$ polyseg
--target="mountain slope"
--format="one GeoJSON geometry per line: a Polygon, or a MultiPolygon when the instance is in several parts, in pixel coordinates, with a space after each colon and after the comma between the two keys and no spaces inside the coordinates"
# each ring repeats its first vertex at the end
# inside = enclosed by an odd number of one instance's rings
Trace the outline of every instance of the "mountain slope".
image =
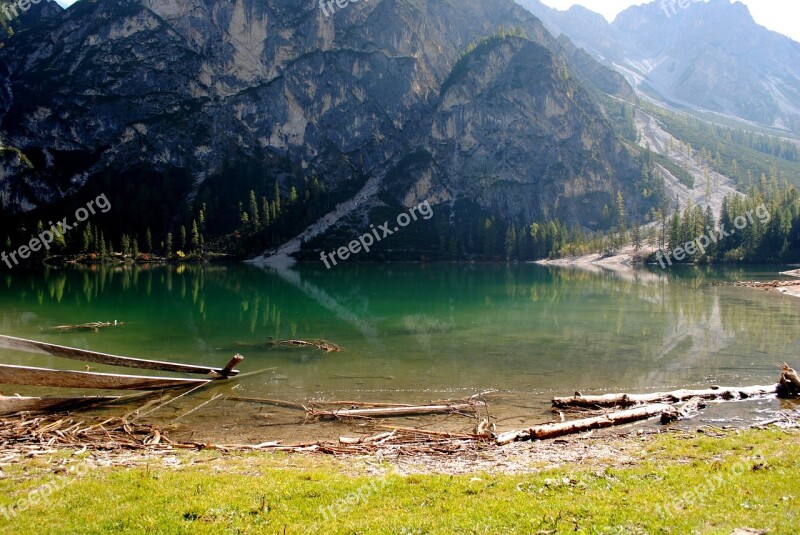
{"type": "Polygon", "coordinates": [[[745,5],[722,0],[689,4],[689,8],[672,10],[658,1],[624,10],[611,25],[600,15],[575,7],[564,13],[550,8],[535,0],[519,0],[520,4],[542,19],[548,27],[557,33],[563,33],[597,58],[615,67],[627,76],[629,81],[649,95],[672,104],[694,107],[755,122],[775,128],[800,132],[800,44],[756,24],[745,5]]]}
{"type": "MultiPolygon", "coordinates": [[[[106,223],[110,234],[141,233],[152,227],[157,242],[180,225],[190,226],[202,200],[209,230],[221,235],[236,230],[238,205],[252,188],[259,199],[271,194],[274,182],[285,198],[293,186],[306,199],[312,180],[318,179],[333,204],[347,199],[369,179],[378,177],[382,189],[369,200],[372,207],[407,204],[425,194],[445,207],[464,199],[504,221],[559,217],[588,226],[599,226],[597,214],[620,190],[629,201],[631,216],[645,211],[657,200],[644,198],[637,183],[640,165],[622,145],[591,95],[599,87],[622,94],[630,91],[622,79],[567,43],[554,39],[535,18],[511,1],[382,0],[353,4],[326,18],[315,5],[277,0],[106,0],[77,3],[61,17],[46,20],[13,38],[2,52],[2,85],[9,96],[0,112],[0,143],[21,150],[1,153],[0,199],[6,212],[31,211],[34,218],[90,191],[108,191],[121,214],[106,223]],[[401,169],[418,154],[428,154],[412,175],[402,176],[401,169]],[[481,174],[479,184],[467,176],[481,174]]],[[[314,220],[305,207],[294,212],[260,243],[273,247],[314,220]]]]}

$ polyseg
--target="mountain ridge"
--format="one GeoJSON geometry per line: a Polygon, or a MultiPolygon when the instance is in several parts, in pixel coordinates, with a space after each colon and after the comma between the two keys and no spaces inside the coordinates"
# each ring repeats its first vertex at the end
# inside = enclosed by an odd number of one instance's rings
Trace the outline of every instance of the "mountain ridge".
{"type": "Polygon", "coordinates": [[[623,10],[611,24],[600,15],[585,9],[559,11],[544,5],[538,0],[518,0],[518,3],[536,15],[554,32],[564,34],[599,60],[625,74],[629,82],[645,94],[668,104],[731,116],[788,132],[800,133],[800,44],[785,36],[756,24],[745,5],[721,0],[690,4],[667,17],[658,1],[623,10]]]}

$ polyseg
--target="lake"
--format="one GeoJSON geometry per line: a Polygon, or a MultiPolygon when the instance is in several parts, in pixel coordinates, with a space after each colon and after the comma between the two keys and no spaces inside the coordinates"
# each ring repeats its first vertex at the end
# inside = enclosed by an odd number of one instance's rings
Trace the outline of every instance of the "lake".
{"type": "MultiPolygon", "coordinates": [[[[211,265],[70,268],[0,273],[0,333],[122,355],[223,366],[237,352],[245,356],[241,372],[265,371],[199,391],[149,413],[157,404],[141,411],[143,421],[166,426],[175,433],[224,441],[262,441],[278,437],[301,439],[361,432],[359,424],[306,423],[302,415],[273,405],[227,400],[225,396],[268,398],[299,402],[315,399],[411,403],[468,397],[489,390],[489,409],[501,429],[552,419],[549,398],[574,393],[635,392],[714,385],[772,384],[778,379],[780,362],[800,365],[800,299],[730,285],[730,281],[774,279],[779,269],[682,267],[669,271],[646,269],[614,271],[532,265],[442,264],[345,264],[328,271],[322,264],[303,264],[281,271],[249,265],[211,265]],[[283,339],[325,339],[342,347],[341,353],[271,344],[283,339]],[[125,324],[93,332],[58,333],[48,329],[57,325],[116,320],[125,324]]],[[[772,413],[786,405],[772,400],[733,404],[706,417],[732,420],[772,413]]],[[[2,362],[83,370],[85,363],[1,351],[2,362]]],[[[466,430],[474,423],[450,415],[431,419],[404,418],[400,423],[466,430]]],[[[29,387],[3,386],[4,394],[42,392],[29,387]]],[[[101,417],[113,409],[98,409],[86,415],[101,417]]],[[[93,365],[95,371],[120,371],[93,365]]]]}

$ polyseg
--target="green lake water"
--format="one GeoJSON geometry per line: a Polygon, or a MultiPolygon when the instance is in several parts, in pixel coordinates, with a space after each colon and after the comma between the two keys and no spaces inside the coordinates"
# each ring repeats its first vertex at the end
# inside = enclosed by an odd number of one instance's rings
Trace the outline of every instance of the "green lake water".
{"type": "MultiPolygon", "coordinates": [[[[778,378],[778,362],[800,363],[800,299],[730,285],[729,281],[775,279],[778,269],[727,269],[695,268],[615,271],[523,265],[387,264],[346,264],[327,271],[322,264],[301,264],[288,270],[236,265],[71,268],[0,273],[0,333],[122,355],[223,366],[235,353],[243,353],[242,373],[268,369],[185,397],[144,417],[180,432],[246,440],[343,434],[340,424],[310,423],[291,411],[264,404],[226,400],[230,396],[272,398],[298,402],[314,399],[412,403],[463,397],[494,389],[489,405],[499,429],[551,419],[547,401],[554,395],[619,391],[634,392],[717,385],[771,384],[778,378]],[[343,348],[337,353],[270,345],[270,339],[327,339],[343,348]],[[116,320],[125,324],[95,332],[58,333],[48,329],[57,325],[116,320]]],[[[0,350],[1,362],[83,370],[84,363],[0,350]]],[[[430,420],[404,419],[404,424],[465,428],[473,424],[453,416],[430,420]]],[[[776,401],[752,402],[745,412],[774,411],[783,407],[776,401]]],[[[5,385],[3,393],[41,393],[40,389],[5,385]]],[[[95,371],[117,371],[92,364],[95,371]]]]}

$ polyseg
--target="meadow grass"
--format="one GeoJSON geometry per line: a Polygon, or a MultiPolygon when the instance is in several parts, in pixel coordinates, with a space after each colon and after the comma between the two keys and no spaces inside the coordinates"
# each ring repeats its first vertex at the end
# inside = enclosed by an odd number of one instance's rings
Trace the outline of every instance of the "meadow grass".
{"type": "Polygon", "coordinates": [[[225,455],[211,451],[176,453],[176,467],[155,458],[150,465],[95,467],[73,476],[68,468],[84,462],[67,451],[3,466],[0,491],[0,533],[405,533],[732,533],[735,528],[747,527],[768,530],[770,534],[796,534],[800,525],[800,432],[774,430],[731,432],[722,437],[661,435],[636,442],[643,460],[624,466],[594,463],[539,470],[527,474],[399,475],[391,464],[368,457],[331,458],[320,455],[258,453],[225,455]],[[56,489],[46,497],[47,485],[56,489]]]}

